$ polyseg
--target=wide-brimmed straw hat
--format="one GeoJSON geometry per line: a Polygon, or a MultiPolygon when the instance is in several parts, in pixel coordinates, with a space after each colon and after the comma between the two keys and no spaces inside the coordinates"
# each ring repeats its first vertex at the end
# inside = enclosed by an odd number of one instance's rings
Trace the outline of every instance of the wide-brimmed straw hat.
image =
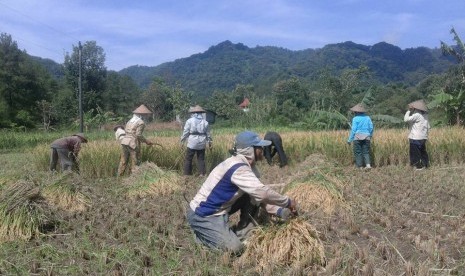
{"type": "Polygon", "coordinates": [[[360,113],[365,113],[366,111],[365,107],[361,104],[357,104],[351,108],[350,107],[350,111],[360,113]]]}
{"type": "Polygon", "coordinates": [[[141,105],[132,112],[135,114],[152,114],[152,111],[151,111],[143,104],[141,105]]]}
{"type": "Polygon", "coordinates": [[[76,136],[81,138],[82,139],[84,143],[87,143],[88,141],[84,135],[83,133],[77,133],[71,136],[76,136]]]}
{"type": "Polygon", "coordinates": [[[197,105],[193,107],[190,107],[188,112],[191,113],[203,113],[207,112],[199,105],[197,105]]]}
{"type": "Polygon", "coordinates": [[[410,109],[411,108],[412,108],[426,112],[428,111],[428,109],[424,100],[420,99],[422,100],[419,100],[412,102],[408,105],[410,109]]]}

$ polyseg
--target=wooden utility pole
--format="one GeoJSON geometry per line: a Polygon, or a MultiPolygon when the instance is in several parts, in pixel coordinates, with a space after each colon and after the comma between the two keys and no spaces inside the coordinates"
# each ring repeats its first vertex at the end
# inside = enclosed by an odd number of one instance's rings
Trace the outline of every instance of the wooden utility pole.
{"type": "Polygon", "coordinates": [[[79,114],[80,128],[80,132],[83,133],[83,119],[82,100],[82,87],[81,82],[82,76],[81,72],[82,56],[82,46],[80,40],[79,43],[79,52],[78,50],[79,56],[79,62],[78,60],[79,66],[79,77],[78,81],[79,99],[79,114]]]}

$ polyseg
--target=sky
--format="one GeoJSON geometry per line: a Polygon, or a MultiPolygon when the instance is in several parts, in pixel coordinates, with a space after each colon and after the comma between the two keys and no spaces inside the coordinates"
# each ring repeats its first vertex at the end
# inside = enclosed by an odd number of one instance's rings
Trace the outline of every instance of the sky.
{"type": "Polygon", "coordinates": [[[118,71],[133,65],[154,66],[207,51],[209,47],[216,45],[226,40],[236,43],[241,43],[251,48],[258,46],[276,46],[292,50],[317,49],[326,45],[348,41],[369,46],[381,42],[387,42],[403,49],[419,47],[438,48],[441,40],[450,45],[456,45],[450,32],[452,26],[465,42],[465,0],[254,0],[49,0],[0,0],[0,33],[10,34],[21,50],[25,50],[28,54],[50,59],[63,64],[65,54],[70,52],[79,42],[94,41],[104,50],[106,57],[105,65],[110,70],[118,71]]]}

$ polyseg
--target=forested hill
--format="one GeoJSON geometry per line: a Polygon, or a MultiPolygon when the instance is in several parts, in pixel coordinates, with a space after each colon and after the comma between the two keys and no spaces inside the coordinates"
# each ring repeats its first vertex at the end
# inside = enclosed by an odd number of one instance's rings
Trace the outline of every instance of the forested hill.
{"type": "Polygon", "coordinates": [[[154,67],[142,66],[133,66],[123,69],[118,73],[130,76],[142,87],[147,87],[156,76],[162,77],[169,84],[179,83],[184,89],[195,92],[196,95],[208,96],[215,90],[223,90],[230,91],[238,84],[253,84],[258,92],[269,91],[270,86],[279,80],[294,76],[306,79],[310,79],[324,70],[328,70],[336,75],[344,69],[367,66],[375,79],[381,83],[398,82],[413,86],[430,74],[444,72],[453,62],[442,56],[440,49],[432,49],[424,47],[412,48],[403,50],[396,46],[383,42],[370,46],[347,42],[328,45],[320,49],[309,49],[298,51],[293,51],[282,48],[269,46],[265,47],[259,46],[250,48],[240,43],[236,44],[229,41],[225,41],[217,45],[211,47],[205,52],[162,64],[154,67]]]}

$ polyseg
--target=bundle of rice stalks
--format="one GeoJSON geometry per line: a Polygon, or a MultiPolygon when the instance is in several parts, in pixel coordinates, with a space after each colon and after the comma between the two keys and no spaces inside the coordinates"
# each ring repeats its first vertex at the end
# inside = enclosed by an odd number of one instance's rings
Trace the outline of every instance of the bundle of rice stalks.
{"type": "Polygon", "coordinates": [[[49,204],[57,207],[60,209],[70,212],[82,212],[86,210],[90,207],[90,199],[78,190],[79,187],[82,186],[82,178],[78,174],[71,172],[63,174],[58,174],[58,179],[56,179],[50,184],[43,188],[42,194],[43,196],[49,204]]]}
{"type": "Polygon", "coordinates": [[[4,188],[0,197],[0,242],[7,241],[11,241],[17,239],[27,240],[39,234],[39,229],[49,221],[40,205],[41,198],[40,195],[40,189],[33,183],[21,180],[5,187],[4,188]]]}
{"type": "Polygon", "coordinates": [[[284,225],[275,225],[261,231],[256,231],[247,241],[247,245],[246,249],[239,259],[234,263],[234,268],[238,271],[252,267],[253,272],[263,275],[270,275],[284,268],[290,268],[294,271],[302,271],[316,265],[325,265],[326,259],[323,245],[315,228],[310,224],[301,218],[297,218],[284,225]]]}
{"type": "Polygon", "coordinates": [[[127,195],[131,198],[139,198],[152,195],[165,196],[181,190],[181,178],[175,171],[166,171],[162,169],[155,164],[150,162],[145,162],[138,167],[131,175],[123,181],[123,184],[127,186],[127,195]]]}
{"type": "Polygon", "coordinates": [[[338,204],[342,202],[338,195],[334,195],[324,187],[322,186],[309,183],[300,183],[295,185],[289,190],[285,193],[290,197],[296,200],[298,204],[298,209],[304,213],[315,212],[321,211],[324,215],[329,215],[333,214],[338,204]]]}

